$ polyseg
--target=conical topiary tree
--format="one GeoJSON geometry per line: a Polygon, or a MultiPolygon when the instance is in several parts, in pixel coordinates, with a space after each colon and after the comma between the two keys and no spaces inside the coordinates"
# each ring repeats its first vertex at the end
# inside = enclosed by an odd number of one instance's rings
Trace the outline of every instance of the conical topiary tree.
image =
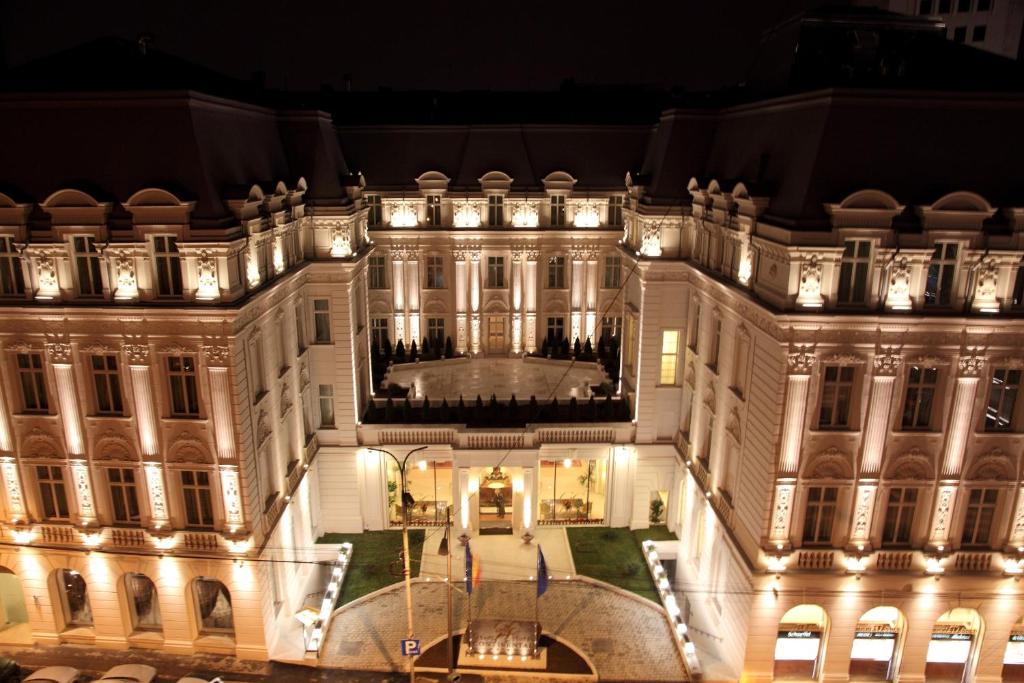
{"type": "Polygon", "coordinates": [[[383,338],[382,347],[383,345],[383,355],[385,360],[390,360],[392,356],[393,352],[391,343],[386,334],[383,338]]]}
{"type": "Polygon", "coordinates": [[[422,355],[424,359],[429,359],[431,352],[431,346],[428,338],[424,337],[420,349],[422,355]]]}
{"type": "Polygon", "coordinates": [[[593,347],[589,336],[583,346],[583,353],[587,356],[593,356],[593,347]]]}
{"type": "Polygon", "coordinates": [[[573,344],[573,357],[579,357],[582,351],[581,343],[579,337],[576,338],[573,344]]]}
{"type": "Polygon", "coordinates": [[[393,400],[390,395],[389,395],[386,401],[385,408],[385,423],[392,423],[394,416],[394,404],[393,400]]]}
{"type": "Polygon", "coordinates": [[[423,422],[429,422],[430,412],[430,405],[429,398],[425,395],[422,402],[420,413],[421,418],[420,421],[423,422]]]}
{"type": "Polygon", "coordinates": [[[415,362],[418,356],[418,352],[417,343],[414,339],[411,344],[410,351],[410,361],[415,362]]]}
{"type": "Polygon", "coordinates": [[[451,337],[449,336],[445,339],[444,355],[446,358],[450,358],[454,357],[453,347],[451,337]]]}
{"type": "Polygon", "coordinates": [[[404,362],[405,358],[405,348],[403,340],[399,340],[395,348],[394,355],[397,362],[404,362]]]}

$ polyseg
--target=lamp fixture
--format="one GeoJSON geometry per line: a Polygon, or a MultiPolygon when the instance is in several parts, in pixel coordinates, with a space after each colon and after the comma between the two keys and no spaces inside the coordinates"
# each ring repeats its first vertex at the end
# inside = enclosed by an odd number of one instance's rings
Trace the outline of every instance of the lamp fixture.
{"type": "Polygon", "coordinates": [[[495,465],[492,469],[491,472],[486,475],[483,481],[483,487],[491,489],[502,489],[508,487],[510,484],[510,478],[502,472],[499,466],[495,465]]]}

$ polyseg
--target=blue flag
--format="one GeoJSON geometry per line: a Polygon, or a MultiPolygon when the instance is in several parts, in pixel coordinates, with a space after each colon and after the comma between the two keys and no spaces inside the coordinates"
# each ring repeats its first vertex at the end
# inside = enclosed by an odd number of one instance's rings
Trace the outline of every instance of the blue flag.
{"type": "Polygon", "coordinates": [[[465,549],[465,581],[467,594],[471,594],[473,586],[473,559],[469,544],[467,541],[465,549]]]}
{"type": "Polygon", "coordinates": [[[541,547],[538,544],[537,577],[537,596],[540,597],[545,593],[548,587],[548,571],[541,547]]]}

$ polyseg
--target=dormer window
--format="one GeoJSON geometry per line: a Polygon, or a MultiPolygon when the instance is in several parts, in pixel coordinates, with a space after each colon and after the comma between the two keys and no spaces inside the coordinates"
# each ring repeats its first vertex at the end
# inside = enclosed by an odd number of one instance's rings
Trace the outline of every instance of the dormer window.
{"type": "Polygon", "coordinates": [[[23,295],[25,291],[21,260],[10,237],[0,237],[0,295],[7,296],[23,295]]]}
{"type": "Polygon", "coordinates": [[[619,227],[623,225],[623,208],[624,204],[622,196],[611,196],[608,201],[608,226],[619,227]]]}
{"type": "Polygon", "coordinates": [[[490,195],[488,198],[488,225],[491,227],[500,227],[504,225],[504,212],[503,197],[500,195],[490,195]]]}
{"type": "Polygon", "coordinates": [[[550,223],[552,226],[559,227],[565,226],[566,222],[566,208],[565,197],[560,195],[550,197],[550,214],[551,212],[550,223]]]}
{"type": "Polygon", "coordinates": [[[100,260],[100,255],[95,246],[95,241],[93,237],[85,236],[75,236],[72,240],[72,246],[80,296],[102,296],[103,292],[102,271],[100,260]]]}
{"type": "Polygon", "coordinates": [[[157,287],[158,296],[177,297],[183,294],[181,263],[175,236],[157,236],[153,238],[154,252],[154,262],[156,271],[157,287]]]}
{"type": "Polygon", "coordinates": [[[428,195],[426,198],[426,225],[436,227],[441,225],[441,196],[437,195],[428,195]]]}
{"type": "Polygon", "coordinates": [[[870,241],[856,240],[846,240],[840,268],[840,275],[838,295],[838,304],[861,304],[865,303],[870,272],[870,263],[871,245],[870,241]]]}
{"type": "Polygon", "coordinates": [[[937,243],[928,267],[925,291],[925,305],[932,306],[948,306],[951,302],[958,255],[958,243],[937,243]]]}
{"type": "Polygon", "coordinates": [[[368,225],[371,227],[380,227],[383,223],[383,210],[380,195],[372,194],[365,195],[365,202],[368,208],[368,225]]]}

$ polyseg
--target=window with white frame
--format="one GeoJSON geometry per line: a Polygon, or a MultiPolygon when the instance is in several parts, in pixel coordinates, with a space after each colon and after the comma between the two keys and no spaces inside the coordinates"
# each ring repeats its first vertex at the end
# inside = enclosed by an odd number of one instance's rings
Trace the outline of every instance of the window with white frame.
{"type": "Polygon", "coordinates": [[[140,510],[136,485],[135,470],[130,468],[107,468],[107,475],[111,499],[112,516],[115,523],[137,523],[140,519],[140,510]]]}
{"type": "Polygon", "coordinates": [[[428,339],[432,345],[442,345],[446,342],[444,318],[435,317],[427,319],[427,325],[428,339]]]}
{"type": "Polygon", "coordinates": [[[211,482],[209,472],[205,470],[182,470],[180,476],[186,523],[187,527],[204,528],[213,528],[214,522],[211,482]]]}
{"type": "Polygon", "coordinates": [[[864,240],[846,240],[840,266],[840,273],[838,293],[838,304],[863,304],[866,300],[870,275],[871,261],[871,242],[864,240]]]}
{"type": "Polygon", "coordinates": [[[82,296],[102,296],[103,292],[102,270],[100,256],[95,244],[94,238],[90,236],[74,236],[72,239],[73,257],[78,288],[78,293],[82,296]]]}
{"type": "Polygon", "coordinates": [[[40,465],[35,467],[37,483],[39,490],[43,517],[48,520],[66,520],[70,518],[68,502],[62,467],[54,465],[40,465]]]}
{"type": "Polygon", "coordinates": [[[560,341],[564,336],[564,317],[547,317],[547,338],[549,342],[560,341]]]}
{"type": "Polygon", "coordinates": [[[607,225],[613,227],[618,227],[623,225],[623,210],[624,202],[622,196],[611,196],[608,200],[608,218],[607,225]]]}
{"type": "Polygon", "coordinates": [[[504,225],[504,210],[503,197],[500,195],[488,195],[488,225],[491,227],[500,227],[504,225]]]}
{"type": "Polygon", "coordinates": [[[370,256],[368,260],[368,281],[370,289],[387,289],[386,265],[385,257],[381,256],[370,256]]]}
{"type": "Polygon", "coordinates": [[[171,415],[175,417],[199,417],[199,405],[196,366],[194,356],[170,356],[166,359],[170,392],[171,415]]]}
{"type": "Polygon", "coordinates": [[[907,383],[901,425],[904,430],[926,430],[930,428],[934,398],[938,380],[938,369],[915,365],[908,367],[907,383]]]}
{"type": "Polygon", "coordinates": [[[442,256],[433,255],[426,257],[425,271],[426,277],[426,282],[425,287],[428,289],[441,289],[445,287],[444,276],[444,260],[442,256]]]}
{"type": "Polygon", "coordinates": [[[383,212],[381,199],[380,195],[374,194],[367,194],[365,197],[365,202],[368,209],[368,217],[367,221],[369,227],[380,227],[383,223],[383,212]]]}
{"type": "Polygon", "coordinates": [[[117,359],[117,355],[93,355],[90,359],[97,413],[107,415],[123,415],[123,406],[117,359]]]}
{"type": "Polygon", "coordinates": [[[947,306],[951,304],[956,272],[959,247],[958,243],[938,243],[935,247],[927,272],[925,287],[924,302],[926,306],[947,306]]]}
{"type": "Polygon", "coordinates": [[[503,256],[487,256],[487,282],[486,286],[489,288],[501,288],[505,287],[505,281],[504,277],[505,271],[505,260],[503,256]]]}
{"type": "Polygon", "coordinates": [[[604,260],[604,270],[603,287],[613,289],[620,287],[621,281],[621,255],[612,255],[606,256],[604,260]]]}
{"type": "Polygon", "coordinates": [[[313,302],[315,342],[319,344],[326,344],[332,342],[331,329],[330,304],[328,299],[314,299],[313,302]]]}
{"type": "Polygon", "coordinates": [[[565,226],[566,222],[566,204],[564,196],[557,195],[550,198],[550,224],[556,227],[565,226]]]}
{"type": "Polygon", "coordinates": [[[333,428],[335,424],[334,403],[334,386],[330,384],[319,384],[319,391],[320,423],[320,428],[333,428]]]}
{"type": "Polygon", "coordinates": [[[385,342],[389,337],[389,319],[386,317],[376,317],[371,319],[371,344],[379,350],[383,350],[385,342]]]}
{"type": "Polygon", "coordinates": [[[24,276],[20,257],[16,249],[12,237],[0,236],[0,295],[5,296],[24,295],[25,289],[24,276]]]}
{"type": "Polygon", "coordinates": [[[813,486],[808,488],[808,495],[805,511],[803,535],[803,544],[808,545],[830,545],[837,508],[838,489],[834,487],[827,487],[813,486]]]}
{"type": "Polygon", "coordinates": [[[1021,378],[1021,369],[996,368],[992,375],[985,417],[985,431],[1008,431],[1012,429],[1014,420],[1014,411],[1021,378]]]}
{"type": "Polygon", "coordinates": [[[662,333],[661,360],[659,380],[659,384],[666,385],[675,385],[677,380],[679,342],[679,330],[664,330],[662,333]]]}
{"type": "Polygon", "coordinates": [[[818,423],[818,429],[843,429],[849,427],[850,409],[853,392],[853,387],[855,368],[851,366],[828,365],[823,368],[822,375],[822,387],[818,423]]]}
{"type": "Polygon", "coordinates": [[[997,508],[999,491],[993,488],[970,489],[961,539],[961,545],[966,546],[985,546],[991,543],[991,534],[997,508]]]}
{"type": "Polygon", "coordinates": [[[426,197],[426,225],[436,227],[441,226],[442,222],[441,203],[442,199],[440,195],[431,194],[426,197]]]}
{"type": "Polygon", "coordinates": [[[712,329],[713,335],[712,334],[711,344],[708,349],[708,355],[707,364],[713,371],[717,371],[720,355],[720,350],[722,339],[722,319],[715,313],[712,329]]]}
{"type": "Polygon", "coordinates": [[[564,256],[554,256],[549,258],[548,265],[548,270],[547,287],[553,289],[565,289],[565,280],[566,260],[564,256]]]}
{"type": "Polygon", "coordinates": [[[610,342],[613,338],[617,338],[622,327],[622,318],[619,316],[604,316],[602,319],[600,338],[606,343],[610,342]]]}
{"type": "Polygon", "coordinates": [[[16,361],[22,398],[22,407],[24,412],[48,413],[48,401],[42,353],[17,353],[16,361]]]}
{"type": "Polygon", "coordinates": [[[153,239],[154,261],[157,283],[157,293],[161,296],[174,297],[183,295],[182,273],[181,262],[176,238],[172,236],[155,236],[153,239]]]}
{"type": "Polygon", "coordinates": [[[881,542],[883,546],[894,547],[907,546],[911,543],[912,537],[914,517],[918,502],[918,489],[910,487],[894,487],[889,489],[881,542]]]}

